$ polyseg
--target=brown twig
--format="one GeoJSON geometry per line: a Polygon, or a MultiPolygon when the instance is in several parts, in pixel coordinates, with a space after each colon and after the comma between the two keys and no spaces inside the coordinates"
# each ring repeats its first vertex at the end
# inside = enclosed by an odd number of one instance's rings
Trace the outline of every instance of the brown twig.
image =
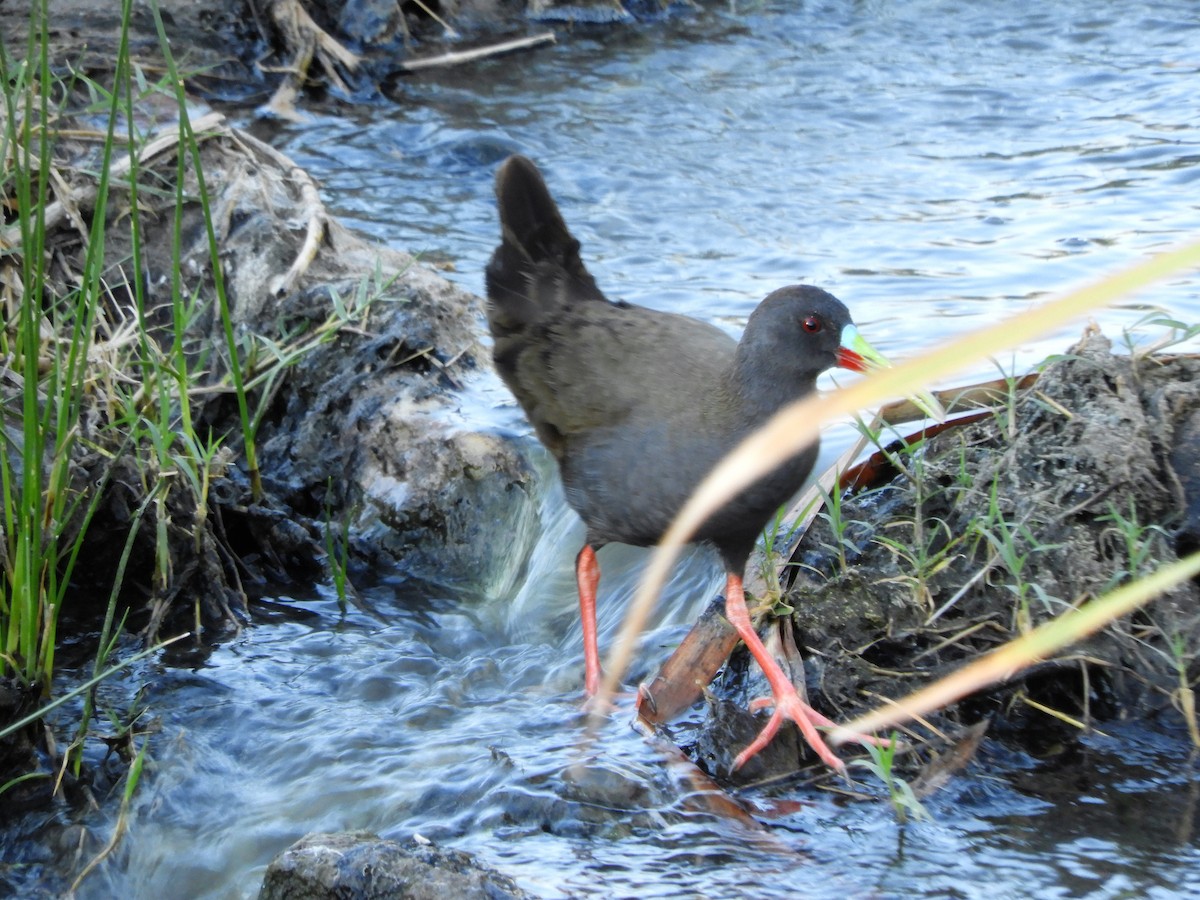
{"type": "Polygon", "coordinates": [[[343,46],[317,24],[297,0],[275,0],[270,5],[271,20],[281,33],[285,45],[293,54],[292,62],[285,68],[286,76],[267,105],[268,109],[282,117],[293,119],[298,118],[292,102],[306,78],[314,56],[320,63],[329,82],[345,93],[349,92],[338,71],[339,65],[352,72],[359,66],[361,58],[343,46]]]}
{"type": "Polygon", "coordinates": [[[403,62],[401,67],[404,71],[415,72],[432,68],[463,64],[507,53],[556,42],[556,36],[552,31],[511,40],[463,51],[450,52],[437,56],[403,62]]]}

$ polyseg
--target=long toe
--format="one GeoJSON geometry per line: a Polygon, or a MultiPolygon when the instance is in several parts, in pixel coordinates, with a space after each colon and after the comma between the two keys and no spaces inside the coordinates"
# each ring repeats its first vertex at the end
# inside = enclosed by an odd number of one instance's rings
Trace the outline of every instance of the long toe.
{"type": "Polygon", "coordinates": [[[845,764],[828,746],[817,730],[818,725],[826,726],[833,724],[830,720],[803,702],[794,690],[774,698],[774,709],[770,718],[758,735],[734,760],[733,769],[737,770],[770,743],[785,720],[790,720],[796,723],[806,741],[824,763],[839,773],[845,773],[845,764]]]}

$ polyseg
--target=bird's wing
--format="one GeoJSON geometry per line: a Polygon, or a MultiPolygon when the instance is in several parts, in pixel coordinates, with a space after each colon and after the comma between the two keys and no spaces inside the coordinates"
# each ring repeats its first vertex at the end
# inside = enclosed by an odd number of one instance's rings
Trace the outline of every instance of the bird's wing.
{"type": "Polygon", "coordinates": [[[690,417],[701,413],[732,363],[736,342],[716,327],[688,317],[609,302],[570,304],[519,333],[496,339],[496,358],[502,373],[546,445],[557,453],[565,436],[581,435],[591,429],[614,427],[658,417],[690,417]],[[655,402],[655,398],[671,398],[669,403],[655,402]]]}

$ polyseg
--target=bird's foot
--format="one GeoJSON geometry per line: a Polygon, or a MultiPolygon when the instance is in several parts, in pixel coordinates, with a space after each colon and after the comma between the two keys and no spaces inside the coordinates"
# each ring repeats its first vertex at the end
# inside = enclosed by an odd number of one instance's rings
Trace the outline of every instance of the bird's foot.
{"type": "MultiPolygon", "coordinates": [[[[732,769],[736,771],[771,742],[786,719],[796,723],[806,741],[824,763],[839,773],[845,773],[845,764],[828,746],[817,730],[821,728],[831,729],[837,727],[833,721],[801,700],[796,692],[782,698],[770,697],[761,697],[751,701],[748,707],[752,713],[774,706],[772,715],[757,737],[735,758],[732,769]]],[[[889,739],[860,734],[855,736],[858,741],[880,747],[890,747],[893,742],[889,739]]]]}
{"type": "Polygon", "coordinates": [[[802,700],[789,674],[785,673],[776,659],[767,649],[752,625],[746,605],[743,587],[740,576],[731,572],[727,575],[726,594],[726,617],[759,665],[771,687],[772,697],[767,700],[756,700],[749,705],[752,712],[770,705],[775,706],[770,719],[756,738],[735,759],[732,767],[734,772],[770,743],[786,719],[795,722],[805,740],[824,763],[837,772],[845,773],[846,765],[828,746],[817,730],[818,727],[836,727],[832,721],[802,700]]]}
{"type": "Polygon", "coordinates": [[[736,771],[771,742],[786,719],[796,723],[806,741],[822,761],[832,769],[840,773],[845,773],[845,764],[828,746],[817,730],[817,726],[829,727],[835,725],[832,721],[803,702],[794,690],[781,696],[757,699],[750,704],[751,712],[773,705],[774,709],[767,723],[757,736],[734,760],[732,768],[736,771]]]}

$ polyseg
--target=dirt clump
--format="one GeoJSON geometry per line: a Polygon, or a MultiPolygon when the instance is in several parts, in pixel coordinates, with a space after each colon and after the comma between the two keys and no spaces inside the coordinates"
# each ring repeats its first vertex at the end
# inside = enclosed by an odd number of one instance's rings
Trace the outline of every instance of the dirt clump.
{"type": "MultiPolygon", "coordinates": [[[[1076,347],[1048,363],[1035,384],[980,421],[942,431],[919,446],[894,454],[902,471],[888,483],[849,497],[819,516],[792,557],[786,603],[794,610],[788,623],[801,653],[810,703],[839,720],[912,692],[1053,617],[1175,560],[1194,548],[1199,481],[1195,471],[1200,400],[1200,359],[1187,356],[1113,355],[1109,340],[1090,328],[1076,347]]],[[[991,718],[993,733],[1002,732],[1033,750],[1080,733],[1037,705],[1086,723],[1108,717],[1148,718],[1178,706],[1181,688],[1200,676],[1200,587],[1185,582],[1086,640],[1027,670],[1006,684],[966,699],[934,717],[931,724],[950,731],[991,718]]],[[[745,668],[736,657],[717,689],[742,701],[714,707],[700,745],[710,764],[721,768],[727,735],[755,730],[755,725],[734,722],[747,696],[764,692],[741,676],[745,668]]],[[[799,744],[788,743],[741,774],[750,781],[795,769],[799,744]]]]}

